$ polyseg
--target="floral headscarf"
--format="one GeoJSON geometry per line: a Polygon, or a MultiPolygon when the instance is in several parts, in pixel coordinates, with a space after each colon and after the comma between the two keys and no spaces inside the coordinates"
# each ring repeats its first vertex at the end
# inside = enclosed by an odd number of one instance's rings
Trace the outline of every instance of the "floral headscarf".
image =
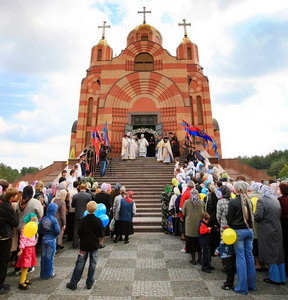
{"type": "Polygon", "coordinates": [[[264,196],[268,197],[269,198],[275,198],[274,194],[273,193],[270,188],[271,187],[269,187],[265,185],[263,185],[260,190],[260,193],[264,196]]]}
{"type": "Polygon", "coordinates": [[[262,184],[258,182],[254,182],[251,186],[251,190],[259,193],[261,188],[262,184]]]}
{"type": "Polygon", "coordinates": [[[199,197],[199,193],[196,189],[192,189],[190,193],[190,201],[191,201],[194,208],[198,208],[201,202],[200,195],[199,197]]]}

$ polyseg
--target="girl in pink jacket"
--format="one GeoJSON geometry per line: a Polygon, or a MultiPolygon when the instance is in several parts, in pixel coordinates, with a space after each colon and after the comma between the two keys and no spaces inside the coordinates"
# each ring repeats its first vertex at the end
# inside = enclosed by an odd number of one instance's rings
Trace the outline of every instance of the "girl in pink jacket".
{"type": "MultiPolygon", "coordinates": [[[[19,257],[16,266],[17,267],[21,268],[21,274],[19,283],[18,288],[22,290],[27,290],[29,285],[31,284],[31,281],[27,280],[27,273],[29,268],[34,266],[37,264],[36,257],[36,251],[35,247],[36,243],[36,239],[34,235],[32,238],[26,238],[23,233],[24,225],[21,229],[20,237],[19,242],[19,250],[18,255],[19,257]]],[[[37,222],[37,215],[33,213],[31,213],[24,217],[24,223],[26,224],[31,221],[33,221],[37,222]]]]}

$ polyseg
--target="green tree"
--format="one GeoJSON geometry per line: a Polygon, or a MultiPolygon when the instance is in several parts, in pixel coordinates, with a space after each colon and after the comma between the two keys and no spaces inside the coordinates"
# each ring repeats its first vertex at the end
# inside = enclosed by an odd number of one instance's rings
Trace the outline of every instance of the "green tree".
{"type": "Polygon", "coordinates": [[[283,157],[271,163],[270,167],[267,170],[268,175],[275,177],[278,177],[278,175],[281,170],[287,162],[287,160],[283,157]]]}
{"type": "Polygon", "coordinates": [[[21,175],[17,169],[13,169],[9,166],[6,165],[2,163],[0,163],[0,177],[1,179],[5,179],[9,182],[11,183],[18,179],[21,175]]]}
{"type": "Polygon", "coordinates": [[[283,165],[285,166],[280,170],[278,177],[279,175],[279,178],[283,180],[288,178],[288,164],[283,165]]]}
{"type": "Polygon", "coordinates": [[[30,166],[32,167],[22,167],[22,169],[20,171],[21,175],[23,176],[28,173],[32,173],[32,174],[37,172],[42,168],[34,167],[30,166]]]}

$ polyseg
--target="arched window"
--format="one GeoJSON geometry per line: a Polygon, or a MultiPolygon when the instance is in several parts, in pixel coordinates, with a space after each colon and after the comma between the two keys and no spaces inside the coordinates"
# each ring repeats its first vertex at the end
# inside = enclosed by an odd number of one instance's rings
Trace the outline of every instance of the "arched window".
{"type": "Polygon", "coordinates": [[[87,126],[91,126],[92,125],[92,121],[93,107],[93,98],[89,98],[88,102],[87,113],[87,126]]]}
{"type": "Polygon", "coordinates": [[[191,47],[188,47],[187,50],[187,59],[192,59],[192,51],[191,47]]]}
{"type": "Polygon", "coordinates": [[[189,96],[190,101],[191,113],[191,117],[192,125],[195,125],[194,117],[194,113],[193,100],[192,96],[189,96]]]}
{"type": "Polygon", "coordinates": [[[202,100],[200,96],[197,96],[196,99],[197,103],[197,107],[198,123],[199,125],[203,125],[203,115],[202,100]]]}
{"type": "Polygon", "coordinates": [[[97,61],[101,61],[102,59],[102,49],[98,49],[97,57],[97,61]]]}
{"type": "Polygon", "coordinates": [[[135,57],[134,66],[134,70],[137,71],[154,71],[154,62],[153,58],[150,54],[146,53],[140,53],[135,57]]]}
{"type": "Polygon", "coordinates": [[[142,34],[141,37],[141,41],[148,41],[148,35],[146,34],[142,34]]]}

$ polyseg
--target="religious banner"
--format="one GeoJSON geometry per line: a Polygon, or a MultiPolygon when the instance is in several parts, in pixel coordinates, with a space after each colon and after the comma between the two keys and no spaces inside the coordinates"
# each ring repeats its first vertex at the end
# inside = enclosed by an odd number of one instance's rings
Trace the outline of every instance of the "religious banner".
{"type": "Polygon", "coordinates": [[[181,125],[183,126],[186,133],[192,136],[197,136],[205,140],[207,144],[202,146],[206,146],[208,145],[208,141],[212,142],[212,148],[215,152],[216,157],[219,157],[219,155],[217,151],[217,145],[213,138],[210,137],[205,131],[200,129],[200,128],[193,126],[191,126],[185,121],[183,119],[181,125]]]}

